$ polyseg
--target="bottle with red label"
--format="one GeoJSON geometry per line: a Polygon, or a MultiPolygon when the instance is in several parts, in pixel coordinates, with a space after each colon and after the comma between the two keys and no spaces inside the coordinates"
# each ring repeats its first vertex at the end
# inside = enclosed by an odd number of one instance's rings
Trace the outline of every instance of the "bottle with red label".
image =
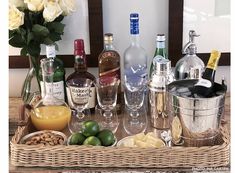
{"type": "MultiPolygon", "coordinates": [[[[106,33],[104,36],[104,49],[100,54],[98,59],[99,75],[100,79],[104,79],[108,77],[115,77],[119,79],[121,78],[120,65],[120,56],[118,52],[115,49],[113,45],[113,34],[111,33],[106,33]]],[[[117,104],[116,108],[118,113],[122,112],[121,111],[121,85],[119,85],[118,93],[117,104]]]]}
{"type": "MultiPolygon", "coordinates": [[[[80,78],[89,79],[93,81],[95,81],[95,76],[87,71],[87,63],[86,56],[84,48],[84,41],[81,39],[76,39],[74,42],[74,53],[75,61],[74,66],[75,72],[74,72],[67,77],[66,82],[68,82],[72,79],[80,79],[80,78]]],[[[91,113],[94,113],[95,111],[96,99],[96,93],[94,84],[93,83],[90,89],[90,93],[88,106],[90,109],[91,113]]],[[[74,106],[71,100],[71,96],[69,95],[70,93],[68,87],[66,87],[66,89],[68,97],[68,103],[71,108],[75,107],[74,106]]],[[[79,92],[81,92],[77,90],[78,94],[77,93],[78,97],[77,99],[81,99],[83,98],[79,97],[79,92]]],[[[76,80],[72,80],[75,81],[77,81],[76,80]]],[[[80,80],[77,80],[78,81],[80,80]]]]}

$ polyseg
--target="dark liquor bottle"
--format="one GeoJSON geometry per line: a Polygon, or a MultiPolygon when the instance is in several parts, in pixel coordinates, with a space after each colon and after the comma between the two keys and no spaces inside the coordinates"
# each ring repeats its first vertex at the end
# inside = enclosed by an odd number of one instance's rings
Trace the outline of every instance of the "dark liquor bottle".
{"type": "MultiPolygon", "coordinates": [[[[95,76],[88,72],[87,69],[87,63],[86,56],[84,48],[84,41],[81,39],[76,39],[74,42],[74,50],[75,62],[74,64],[75,72],[74,72],[67,77],[66,82],[70,80],[71,79],[77,79],[82,78],[89,79],[93,81],[95,81],[95,76]]],[[[89,99],[89,103],[88,105],[92,114],[93,113],[95,112],[96,99],[96,96],[95,87],[93,83],[92,85],[89,99]]],[[[74,107],[72,102],[71,100],[70,93],[68,87],[66,87],[67,95],[68,99],[68,103],[71,108],[73,108],[74,107]]]]}
{"type": "Polygon", "coordinates": [[[216,71],[220,57],[221,53],[219,51],[213,50],[211,53],[210,57],[208,62],[204,73],[203,74],[202,78],[198,80],[198,81],[194,86],[193,92],[199,95],[199,96],[210,97],[210,96],[213,92],[214,80],[216,71]]]}
{"type": "MultiPolygon", "coordinates": [[[[46,48],[46,54],[47,58],[49,58],[53,59],[54,72],[53,77],[53,93],[54,97],[63,101],[67,100],[66,99],[65,84],[65,71],[62,60],[56,57],[56,54],[55,45],[47,45],[46,48]]],[[[46,89],[47,90],[51,87],[50,83],[45,82],[45,88],[44,88],[44,84],[42,76],[42,69],[40,69],[39,72],[40,85],[41,91],[41,93],[42,99],[45,95],[45,93],[44,89],[46,89]]]]}
{"type": "MultiPolygon", "coordinates": [[[[120,71],[120,56],[113,46],[113,34],[111,33],[106,33],[104,36],[104,49],[100,54],[98,58],[99,76],[100,78],[111,77],[115,77],[119,79],[121,78],[120,71]]],[[[117,103],[117,112],[120,113],[121,111],[121,85],[119,85],[117,103]]]]}
{"type": "MultiPolygon", "coordinates": [[[[156,47],[153,59],[157,56],[162,56],[163,58],[168,59],[166,52],[165,41],[165,35],[163,34],[158,34],[157,36],[156,43],[156,47]]],[[[154,70],[154,69],[153,65],[154,67],[153,61],[152,61],[150,69],[150,79],[154,70]]]]}

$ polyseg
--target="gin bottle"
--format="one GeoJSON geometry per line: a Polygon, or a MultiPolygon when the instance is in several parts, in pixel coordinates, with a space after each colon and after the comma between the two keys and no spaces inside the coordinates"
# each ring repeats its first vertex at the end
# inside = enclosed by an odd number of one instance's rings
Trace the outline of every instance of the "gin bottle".
{"type": "MultiPolygon", "coordinates": [[[[46,48],[46,53],[47,59],[52,59],[53,61],[54,70],[53,77],[53,92],[54,97],[63,101],[65,101],[66,100],[65,95],[66,97],[65,90],[65,71],[62,60],[56,57],[56,54],[55,45],[47,45],[46,48]]],[[[42,69],[40,69],[39,74],[40,83],[41,93],[42,99],[45,95],[45,89],[47,90],[51,87],[52,87],[49,83],[45,82],[45,88],[44,85],[42,75],[42,69]]]]}

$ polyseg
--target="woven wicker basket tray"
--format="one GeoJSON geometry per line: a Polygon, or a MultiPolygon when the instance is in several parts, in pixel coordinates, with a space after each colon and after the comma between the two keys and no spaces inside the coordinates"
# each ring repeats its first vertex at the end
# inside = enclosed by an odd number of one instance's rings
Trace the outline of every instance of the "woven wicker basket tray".
{"type": "Polygon", "coordinates": [[[11,151],[11,164],[15,166],[21,166],[30,167],[35,166],[42,167],[46,166],[53,167],[76,167],[74,166],[83,167],[126,167],[133,168],[140,167],[151,168],[182,167],[180,168],[199,167],[215,167],[226,166],[229,164],[230,152],[229,131],[225,128],[221,126],[221,136],[218,142],[219,144],[214,146],[194,147],[166,147],[157,149],[149,148],[131,148],[109,147],[68,146],[59,146],[43,147],[31,146],[23,144],[18,144],[21,138],[32,131],[30,121],[26,126],[18,127],[18,128],[10,143],[11,151]]]}

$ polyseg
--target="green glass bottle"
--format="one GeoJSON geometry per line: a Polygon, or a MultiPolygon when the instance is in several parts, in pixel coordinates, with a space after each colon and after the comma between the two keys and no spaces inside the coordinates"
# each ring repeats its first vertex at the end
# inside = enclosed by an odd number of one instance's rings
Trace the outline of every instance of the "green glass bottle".
{"type": "MultiPolygon", "coordinates": [[[[157,35],[156,44],[156,49],[154,55],[153,59],[157,56],[161,56],[165,58],[166,59],[168,59],[166,52],[165,41],[165,35],[163,34],[159,34],[157,35]]],[[[153,62],[153,60],[152,61],[150,69],[150,73],[149,75],[151,78],[152,74],[153,70],[154,70],[153,65],[154,67],[153,62]]]]}
{"type": "MultiPolygon", "coordinates": [[[[53,83],[53,93],[54,97],[55,97],[61,100],[66,101],[65,86],[65,71],[64,67],[63,62],[62,60],[56,57],[56,54],[55,45],[47,45],[46,48],[46,54],[47,58],[52,58],[54,61],[53,66],[54,64],[54,68],[53,83]]],[[[42,76],[42,71],[40,68],[39,75],[40,83],[41,93],[42,99],[45,95],[44,86],[42,76]]],[[[45,86],[45,87],[49,87],[50,85],[46,83],[45,86]]]]}

